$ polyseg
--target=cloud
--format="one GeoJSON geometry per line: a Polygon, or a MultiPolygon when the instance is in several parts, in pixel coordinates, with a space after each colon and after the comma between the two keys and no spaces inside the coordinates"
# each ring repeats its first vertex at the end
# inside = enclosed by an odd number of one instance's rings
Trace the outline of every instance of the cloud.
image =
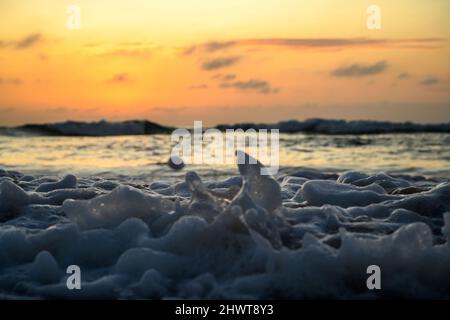
{"type": "Polygon", "coordinates": [[[353,64],[348,66],[340,67],[332,71],[331,75],[335,77],[361,77],[373,75],[383,72],[387,69],[388,65],[386,61],[380,61],[373,64],[366,65],[358,64],[353,64]]]}
{"type": "Polygon", "coordinates": [[[93,42],[84,44],[84,47],[89,50],[91,50],[90,55],[96,57],[115,57],[120,58],[143,59],[148,59],[157,51],[165,48],[161,46],[157,46],[151,42],[139,42],[137,41],[133,42],[120,42],[112,44],[111,43],[93,42]]]}
{"type": "Polygon", "coordinates": [[[222,74],[218,73],[211,77],[211,79],[215,80],[224,81],[230,81],[236,79],[236,75],[234,74],[222,74]]]}
{"type": "Polygon", "coordinates": [[[56,107],[54,108],[47,108],[46,111],[50,113],[66,113],[70,111],[71,111],[71,110],[65,107],[56,107]]]}
{"type": "Polygon", "coordinates": [[[34,45],[42,40],[42,38],[41,34],[37,33],[33,33],[35,34],[31,34],[16,42],[15,47],[17,49],[25,49],[30,47],[34,45]]]}
{"type": "Polygon", "coordinates": [[[439,43],[445,41],[445,39],[437,38],[427,38],[405,39],[385,39],[381,38],[377,39],[369,38],[286,38],[264,38],[262,39],[252,39],[242,40],[239,42],[243,44],[258,45],[280,46],[297,47],[311,47],[315,48],[320,47],[384,47],[388,46],[403,47],[421,46],[423,48],[430,45],[435,47],[439,43]]]}
{"type": "Polygon", "coordinates": [[[218,86],[221,88],[228,89],[233,88],[242,91],[255,91],[264,94],[268,94],[272,93],[274,94],[279,92],[279,88],[272,87],[268,81],[257,79],[252,79],[244,81],[240,80],[234,80],[237,78],[236,74],[220,74],[220,73],[213,76],[212,79],[219,81],[220,85],[218,86]]]}
{"type": "Polygon", "coordinates": [[[422,38],[400,39],[387,39],[381,38],[377,39],[369,38],[251,38],[226,41],[214,41],[201,44],[193,45],[185,49],[183,53],[189,55],[197,51],[206,52],[212,52],[232,47],[243,46],[277,46],[288,47],[293,49],[298,48],[329,48],[352,47],[384,47],[430,49],[438,48],[447,39],[439,38],[422,38]]]}
{"type": "Polygon", "coordinates": [[[15,111],[15,109],[11,107],[1,107],[0,109],[0,113],[10,113],[15,111]]]}
{"type": "Polygon", "coordinates": [[[209,59],[202,64],[202,69],[207,71],[214,70],[230,66],[234,64],[240,60],[242,58],[239,56],[234,56],[230,57],[225,57],[209,59]]]}
{"type": "Polygon", "coordinates": [[[251,80],[244,81],[226,82],[221,84],[220,87],[223,88],[234,88],[243,91],[257,91],[262,94],[277,93],[279,92],[279,88],[273,88],[268,82],[264,80],[254,79],[249,79],[251,80]]]}
{"type": "Polygon", "coordinates": [[[196,51],[197,47],[197,46],[194,45],[184,49],[182,53],[185,55],[190,55],[194,53],[196,51]]]}
{"type": "Polygon", "coordinates": [[[183,112],[189,109],[188,107],[154,107],[150,109],[149,110],[149,111],[154,112],[163,113],[167,113],[171,114],[177,112],[175,113],[183,112]]]}
{"type": "Polygon", "coordinates": [[[109,83],[111,83],[118,84],[131,82],[131,80],[128,74],[124,73],[120,73],[115,75],[111,78],[106,81],[109,83]]]}
{"type": "Polygon", "coordinates": [[[204,44],[205,49],[209,52],[213,52],[219,50],[220,50],[234,46],[237,43],[234,41],[225,41],[223,42],[214,41],[204,44]]]}
{"type": "Polygon", "coordinates": [[[39,33],[32,33],[20,39],[10,41],[0,40],[0,48],[13,48],[19,50],[27,49],[30,48],[43,41],[43,36],[39,33]]]}
{"type": "Polygon", "coordinates": [[[238,42],[234,41],[212,41],[210,42],[209,42],[197,45],[193,45],[187,48],[183,51],[183,54],[188,55],[190,55],[197,51],[213,52],[221,50],[232,47],[238,42]]]}
{"type": "Polygon", "coordinates": [[[235,79],[236,77],[236,75],[234,74],[225,74],[227,75],[223,75],[221,79],[221,80],[226,81],[230,81],[235,79]]]}
{"type": "Polygon", "coordinates": [[[23,81],[21,79],[17,78],[0,78],[0,85],[22,85],[23,83],[23,81]]]}
{"type": "Polygon", "coordinates": [[[439,79],[433,76],[430,76],[426,78],[419,82],[420,85],[429,86],[431,86],[439,83],[439,79]]]}
{"type": "Polygon", "coordinates": [[[397,79],[402,80],[411,78],[411,75],[409,73],[405,72],[398,74],[397,79]]]}
{"type": "Polygon", "coordinates": [[[298,47],[332,47],[353,46],[357,46],[378,45],[387,43],[385,39],[378,39],[356,38],[287,38],[267,38],[263,39],[249,39],[240,41],[242,44],[253,45],[279,46],[298,47]]]}
{"type": "Polygon", "coordinates": [[[205,84],[201,84],[199,85],[192,85],[188,88],[191,89],[206,89],[209,87],[205,84]]]}
{"type": "Polygon", "coordinates": [[[48,55],[44,53],[41,53],[37,55],[37,58],[42,61],[46,61],[50,58],[49,57],[48,55]]]}

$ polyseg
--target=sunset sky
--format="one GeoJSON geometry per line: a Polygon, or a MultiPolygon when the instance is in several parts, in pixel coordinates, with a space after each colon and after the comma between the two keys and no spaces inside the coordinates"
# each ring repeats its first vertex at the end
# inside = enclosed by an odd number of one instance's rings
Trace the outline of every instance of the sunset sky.
{"type": "Polygon", "coordinates": [[[0,0],[0,126],[70,120],[107,120],[146,119],[168,125],[192,125],[192,120],[202,120],[208,125],[233,122],[271,122],[290,119],[303,119],[312,117],[427,122],[450,122],[450,0],[377,0],[373,1],[359,0],[146,0],[0,0]],[[372,4],[380,5],[381,13],[381,30],[369,30],[366,25],[367,7],[372,4]],[[73,3],[81,8],[81,28],[73,31],[67,27],[67,9],[73,3]]]}

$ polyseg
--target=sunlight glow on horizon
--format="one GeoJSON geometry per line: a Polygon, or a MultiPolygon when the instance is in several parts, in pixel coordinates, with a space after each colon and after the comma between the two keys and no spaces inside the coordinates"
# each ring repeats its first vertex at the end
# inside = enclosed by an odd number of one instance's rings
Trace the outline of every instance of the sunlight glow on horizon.
{"type": "Polygon", "coordinates": [[[3,0],[0,5],[0,125],[61,121],[69,119],[83,120],[144,118],[170,125],[185,124],[198,117],[213,125],[220,122],[264,121],[312,117],[437,122],[450,121],[450,24],[447,19],[450,3],[444,0],[429,2],[419,0],[375,1],[382,8],[382,29],[377,31],[366,29],[368,1],[342,1],[254,0],[206,1],[200,0],[135,1],[97,0],[60,1],[30,0],[3,0]],[[69,30],[66,26],[68,4],[78,4],[81,9],[81,30],[69,30]],[[345,69],[341,76],[336,76],[336,69],[345,69]]]}

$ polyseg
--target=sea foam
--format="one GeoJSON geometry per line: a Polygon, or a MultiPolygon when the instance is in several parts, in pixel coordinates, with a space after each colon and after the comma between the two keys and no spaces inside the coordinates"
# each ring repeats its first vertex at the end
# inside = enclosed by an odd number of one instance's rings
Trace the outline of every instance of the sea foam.
{"type": "Polygon", "coordinates": [[[406,177],[394,177],[383,173],[372,175],[359,172],[345,172],[339,175],[301,171],[278,177],[260,176],[261,163],[239,165],[239,175],[220,181],[205,181],[195,172],[186,173],[185,181],[154,181],[142,186],[124,184],[123,180],[111,181],[93,177],[77,178],[71,175],[61,178],[25,176],[19,173],[1,170],[0,200],[0,298],[62,298],[85,299],[114,298],[288,298],[450,298],[450,184],[406,177]],[[377,265],[381,268],[382,290],[368,290],[366,286],[368,265],[377,265]],[[77,264],[81,270],[81,290],[69,290],[66,285],[66,267],[77,264]]]}

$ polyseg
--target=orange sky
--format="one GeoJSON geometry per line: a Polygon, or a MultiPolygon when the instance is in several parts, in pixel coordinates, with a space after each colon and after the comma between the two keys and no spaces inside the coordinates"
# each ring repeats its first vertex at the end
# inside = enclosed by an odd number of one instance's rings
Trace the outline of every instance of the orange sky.
{"type": "Polygon", "coordinates": [[[253,0],[154,0],[150,1],[88,0],[0,0],[0,125],[7,126],[35,122],[108,119],[117,120],[143,118],[170,125],[189,125],[194,120],[202,120],[209,124],[250,121],[263,122],[314,117],[429,122],[450,121],[450,23],[448,17],[450,2],[446,0],[349,1],[253,0]],[[367,7],[374,2],[381,7],[381,30],[370,30],[366,27],[367,7]],[[75,3],[81,10],[81,30],[67,29],[67,7],[75,3]]]}

